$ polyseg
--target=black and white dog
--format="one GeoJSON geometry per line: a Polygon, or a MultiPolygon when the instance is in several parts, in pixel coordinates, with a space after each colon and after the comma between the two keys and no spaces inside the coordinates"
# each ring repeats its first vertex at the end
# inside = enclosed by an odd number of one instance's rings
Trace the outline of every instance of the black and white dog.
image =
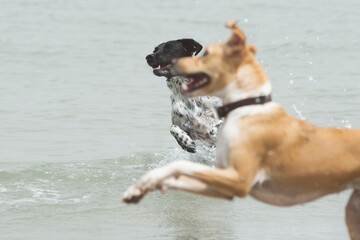
{"type": "Polygon", "coordinates": [[[171,70],[173,60],[183,57],[194,56],[202,50],[202,46],[197,42],[192,39],[180,39],[162,43],[155,48],[152,54],[146,56],[147,63],[153,68],[153,73],[157,76],[162,76],[166,77],[167,85],[172,93],[170,97],[171,101],[171,110],[172,124],[170,131],[180,146],[185,150],[192,153],[196,153],[196,147],[195,140],[199,140],[207,146],[211,147],[215,145],[216,135],[218,129],[222,121],[218,119],[215,108],[221,105],[221,100],[215,97],[200,97],[189,99],[183,96],[180,91],[180,87],[183,83],[191,81],[187,78],[179,76],[174,76],[171,70]]]}

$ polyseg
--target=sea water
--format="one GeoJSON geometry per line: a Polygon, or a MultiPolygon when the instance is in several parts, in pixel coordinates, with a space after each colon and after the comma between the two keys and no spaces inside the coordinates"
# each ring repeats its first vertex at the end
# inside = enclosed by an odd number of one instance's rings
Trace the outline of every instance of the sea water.
{"type": "Polygon", "coordinates": [[[257,59],[262,63],[273,86],[273,98],[291,114],[320,126],[360,128],[360,58],[359,1],[269,1],[263,0],[247,1],[215,1],[105,0],[61,1],[39,0],[1,0],[0,5],[0,239],[328,239],[348,239],[344,218],[344,210],[350,191],[331,195],[307,204],[287,208],[275,207],[256,201],[250,197],[228,201],[195,196],[186,193],[170,191],[164,195],[158,192],[148,195],[138,205],[127,205],[120,202],[123,191],[148,170],[178,159],[184,159],[211,165],[215,164],[215,151],[203,148],[196,155],[183,152],[169,133],[170,121],[170,101],[165,79],[154,76],[145,61],[145,57],[155,46],[164,41],[182,38],[193,38],[204,45],[228,39],[230,32],[223,26],[228,19],[239,19],[239,25],[247,34],[248,42],[258,47],[257,59]]]}

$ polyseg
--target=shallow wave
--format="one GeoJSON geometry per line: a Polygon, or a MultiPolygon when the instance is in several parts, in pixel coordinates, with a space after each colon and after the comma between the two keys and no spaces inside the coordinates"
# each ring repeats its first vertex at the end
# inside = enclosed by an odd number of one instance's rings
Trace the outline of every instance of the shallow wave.
{"type": "Polygon", "coordinates": [[[118,195],[116,199],[120,199],[122,192],[131,182],[135,182],[142,174],[149,170],[163,165],[176,160],[183,159],[206,164],[213,165],[215,161],[215,149],[199,146],[197,154],[191,154],[184,151],[179,148],[170,149],[166,152],[154,153],[136,153],[114,159],[106,159],[91,161],[79,162],[53,163],[25,165],[18,163],[3,163],[0,167],[6,166],[6,170],[0,171],[0,212],[11,214],[21,211],[26,211],[32,214],[38,214],[30,209],[35,207],[44,211],[48,208],[66,208],[71,211],[78,209],[80,205],[82,210],[90,209],[100,202],[110,201],[113,206],[118,205],[118,201],[114,201],[114,195],[118,195]]]}

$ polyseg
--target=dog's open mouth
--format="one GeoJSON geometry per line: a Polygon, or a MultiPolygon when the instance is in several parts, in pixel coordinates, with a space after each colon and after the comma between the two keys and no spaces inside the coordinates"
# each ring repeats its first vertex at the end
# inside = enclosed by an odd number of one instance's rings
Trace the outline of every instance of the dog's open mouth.
{"type": "Polygon", "coordinates": [[[201,88],[209,84],[210,82],[210,76],[204,73],[198,73],[196,74],[186,75],[184,76],[188,78],[191,80],[187,83],[182,85],[181,88],[181,92],[184,93],[188,93],[200,88],[201,88]]]}
{"type": "Polygon", "coordinates": [[[153,70],[168,70],[173,66],[170,64],[166,64],[168,65],[163,65],[151,66],[153,70]]]}
{"type": "Polygon", "coordinates": [[[172,64],[169,64],[165,65],[151,65],[152,69],[153,69],[153,73],[158,76],[162,76],[169,77],[170,73],[170,70],[172,66],[172,64]]]}

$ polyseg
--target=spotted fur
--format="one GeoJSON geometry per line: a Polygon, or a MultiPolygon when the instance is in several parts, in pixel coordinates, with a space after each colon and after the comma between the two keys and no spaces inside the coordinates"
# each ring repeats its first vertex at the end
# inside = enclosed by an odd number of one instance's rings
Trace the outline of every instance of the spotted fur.
{"type": "Polygon", "coordinates": [[[187,78],[176,76],[167,79],[167,85],[172,93],[170,97],[171,103],[171,112],[172,126],[169,130],[180,146],[185,150],[189,152],[196,152],[196,145],[194,140],[199,140],[206,145],[210,147],[215,146],[217,130],[221,124],[222,121],[218,118],[214,108],[221,105],[221,100],[214,97],[208,97],[186,98],[180,92],[180,87],[182,83],[189,81],[187,78]]]}
{"type": "Polygon", "coordinates": [[[215,146],[217,130],[222,122],[217,116],[214,108],[221,105],[221,99],[214,97],[207,97],[187,98],[180,93],[180,86],[184,83],[189,82],[188,78],[173,75],[171,68],[173,59],[195,55],[201,51],[202,47],[200,44],[192,39],[180,39],[166,42],[159,45],[154,49],[153,53],[146,56],[147,64],[153,68],[153,73],[157,76],[162,76],[166,77],[167,85],[171,92],[170,101],[171,99],[171,116],[172,124],[170,132],[181,147],[185,150],[192,153],[196,152],[196,145],[195,141],[198,140],[207,146],[211,147],[215,146]]]}

